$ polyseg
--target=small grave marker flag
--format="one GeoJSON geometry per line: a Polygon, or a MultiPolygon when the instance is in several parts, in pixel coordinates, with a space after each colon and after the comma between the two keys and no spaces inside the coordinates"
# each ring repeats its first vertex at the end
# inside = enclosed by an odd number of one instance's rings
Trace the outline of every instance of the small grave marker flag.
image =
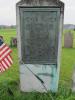
{"type": "Polygon", "coordinates": [[[9,69],[9,66],[10,68],[13,63],[11,55],[10,55],[12,51],[2,40],[0,37],[0,73],[4,72],[5,70],[9,69]]]}

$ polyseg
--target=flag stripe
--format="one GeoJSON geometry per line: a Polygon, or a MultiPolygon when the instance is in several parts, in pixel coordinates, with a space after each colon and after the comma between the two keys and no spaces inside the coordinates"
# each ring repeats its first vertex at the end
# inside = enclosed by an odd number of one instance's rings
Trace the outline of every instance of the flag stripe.
{"type": "Polygon", "coordinates": [[[4,69],[3,66],[0,62],[0,70],[1,72],[5,71],[5,67],[4,69]]]}
{"type": "Polygon", "coordinates": [[[1,63],[0,66],[0,72],[3,72],[1,63]]]}
{"type": "Polygon", "coordinates": [[[11,50],[10,49],[4,53],[0,58],[1,61],[5,56],[6,56],[11,53],[11,50]]]}
{"type": "Polygon", "coordinates": [[[5,66],[1,63],[2,67],[6,70],[5,66]]]}
{"type": "Polygon", "coordinates": [[[9,53],[11,50],[7,47],[6,47],[0,52],[0,56],[1,56],[9,50],[10,50],[9,53]]]}
{"type": "Polygon", "coordinates": [[[0,54],[5,51],[8,47],[6,45],[0,52],[0,54]]]}
{"type": "Polygon", "coordinates": [[[4,42],[0,47],[0,50],[2,50],[6,45],[4,42]]]}
{"type": "MultiPolygon", "coordinates": [[[[13,63],[11,57],[9,60],[8,55],[3,61],[2,59],[2,64],[5,69],[9,69],[7,68],[10,67],[13,63]]],[[[9,55],[9,57],[10,57],[10,56],[9,55]]]]}
{"type": "Polygon", "coordinates": [[[4,62],[8,68],[9,67],[10,67],[6,58],[5,57],[4,62]]]}
{"type": "Polygon", "coordinates": [[[2,72],[6,70],[1,63],[1,66],[2,72]]]}
{"type": "Polygon", "coordinates": [[[12,65],[13,63],[12,58],[9,54],[7,57],[7,58],[12,65]]]}
{"type": "Polygon", "coordinates": [[[10,67],[11,65],[7,58],[4,59],[6,64],[10,67]]]}
{"type": "Polygon", "coordinates": [[[5,61],[2,61],[3,66],[7,69],[8,69],[7,65],[6,65],[5,61]]]}
{"type": "Polygon", "coordinates": [[[9,68],[13,63],[11,55],[10,55],[12,51],[7,45],[0,40],[0,73],[3,72],[9,68]]]}

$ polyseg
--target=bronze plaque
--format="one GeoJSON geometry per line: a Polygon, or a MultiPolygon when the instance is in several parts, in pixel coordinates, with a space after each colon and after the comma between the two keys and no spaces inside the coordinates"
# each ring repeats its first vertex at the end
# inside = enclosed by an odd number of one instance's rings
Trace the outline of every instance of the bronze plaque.
{"type": "Polygon", "coordinates": [[[22,24],[21,22],[22,28],[22,32],[21,36],[22,40],[22,59],[25,64],[56,64],[57,59],[58,43],[58,15],[57,11],[42,11],[38,10],[40,11],[23,11],[21,16],[22,20],[22,24]]]}

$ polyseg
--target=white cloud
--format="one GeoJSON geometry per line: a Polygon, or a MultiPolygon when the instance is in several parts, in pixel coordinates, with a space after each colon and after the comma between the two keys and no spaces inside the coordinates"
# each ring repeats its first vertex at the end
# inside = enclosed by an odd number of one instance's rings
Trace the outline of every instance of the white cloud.
{"type": "Polygon", "coordinates": [[[16,24],[16,2],[20,1],[18,0],[0,0],[0,24],[6,24],[7,25],[16,24]]]}
{"type": "Polygon", "coordinates": [[[75,0],[60,0],[63,1],[65,3],[65,7],[64,16],[64,23],[71,24],[75,24],[75,12],[74,14],[75,10],[75,0]]]}

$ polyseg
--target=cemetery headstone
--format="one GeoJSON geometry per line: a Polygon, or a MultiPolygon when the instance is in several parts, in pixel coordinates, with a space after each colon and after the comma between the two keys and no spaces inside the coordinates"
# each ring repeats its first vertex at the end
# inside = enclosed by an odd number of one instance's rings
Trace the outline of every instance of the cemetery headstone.
{"type": "Polygon", "coordinates": [[[65,32],[64,39],[64,47],[67,48],[72,48],[73,46],[73,34],[70,32],[66,33],[65,32]]]}
{"type": "Polygon", "coordinates": [[[12,37],[10,41],[10,46],[13,47],[17,47],[17,38],[16,37],[12,37]]]}
{"type": "Polygon", "coordinates": [[[18,44],[19,57],[20,69],[20,83],[21,91],[28,92],[36,91],[43,92],[47,91],[48,90],[54,92],[56,92],[58,89],[59,74],[60,68],[60,58],[61,40],[61,36],[63,24],[64,10],[64,4],[58,0],[22,0],[16,5],[17,9],[17,30],[18,36],[17,34],[18,44]]]}
{"type": "Polygon", "coordinates": [[[75,92],[75,67],[74,67],[72,79],[72,92],[75,92]]]}

